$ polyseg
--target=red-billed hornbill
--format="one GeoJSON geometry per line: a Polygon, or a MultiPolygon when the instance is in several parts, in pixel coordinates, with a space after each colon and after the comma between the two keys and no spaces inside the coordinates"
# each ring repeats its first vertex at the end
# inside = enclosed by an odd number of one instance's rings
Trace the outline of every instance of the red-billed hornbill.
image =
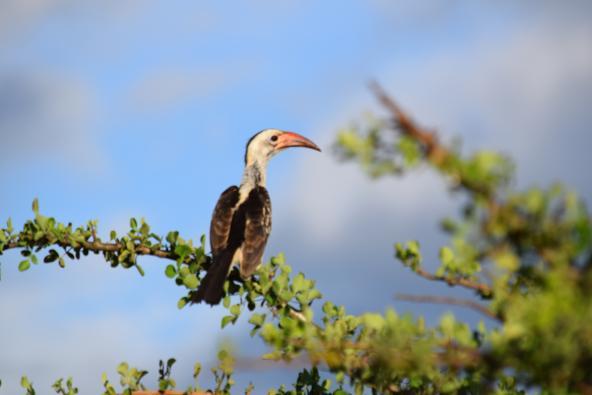
{"type": "Polygon", "coordinates": [[[269,196],[265,186],[267,164],[270,158],[285,148],[294,147],[305,147],[320,151],[319,147],[308,139],[298,134],[274,129],[266,129],[254,135],[247,143],[245,157],[245,167],[240,187],[232,186],[223,192],[214,209],[210,227],[210,242],[212,254],[212,264],[192,298],[192,302],[198,303],[204,301],[211,305],[218,304],[224,295],[224,283],[232,263],[238,263],[241,277],[246,279],[251,276],[259,265],[271,230],[271,205],[269,196]]]}

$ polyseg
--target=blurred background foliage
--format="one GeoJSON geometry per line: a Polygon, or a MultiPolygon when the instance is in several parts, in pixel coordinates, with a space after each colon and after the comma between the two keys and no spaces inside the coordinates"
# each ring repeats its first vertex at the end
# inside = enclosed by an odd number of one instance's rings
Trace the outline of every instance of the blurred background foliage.
{"type": "MultiPolygon", "coordinates": [[[[391,308],[383,313],[347,314],[346,307],[324,300],[314,282],[301,273],[294,274],[281,254],[260,267],[253,278],[243,282],[235,271],[228,278],[223,306],[229,312],[221,320],[221,328],[236,322],[240,315],[247,314],[252,336],[257,335],[269,348],[263,359],[292,362],[306,366],[292,384],[283,386],[269,393],[286,394],[400,393],[405,394],[475,393],[522,394],[531,391],[552,394],[592,393],[592,221],[585,205],[575,192],[555,183],[552,187],[517,190],[512,186],[514,166],[508,157],[488,150],[464,154],[458,144],[445,145],[436,133],[425,129],[408,116],[376,83],[371,88],[388,113],[386,117],[371,117],[339,133],[333,149],[341,160],[357,162],[370,177],[399,176],[421,166],[434,170],[444,179],[452,192],[463,195],[464,204],[460,213],[440,221],[442,228],[450,237],[450,242],[440,248],[440,264],[433,273],[425,269],[419,239],[394,244],[393,256],[423,279],[472,290],[474,299],[459,299],[434,295],[397,295],[401,299],[462,305],[475,310],[486,318],[473,326],[446,313],[435,326],[428,326],[421,315],[399,314],[391,308]]],[[[40,262],[64,264],[64,255],[73,259],[91,253],[101,253],[113,267],[135,268],[144,273],[137,260],[138,255],[151,255],[174,262],[164,268],[164,274],[192,293],[211,261],[205,253],[205,239],[196,245],[173,231],[162,237],[152,233],[146,221],[131,219],[129,233],[119,236],[112,231],[108,242],[98,238],[95,221],[77,229],[40,214],[37,201],[33,202],[34,219],[25,223],[23,230],[15,230],[10,222],[0,232],[0,251],[19,248],[23,257],[18,269],[23,271],[40,262]]],[[[213,369],[216,393],[233,393],[232,373],[238,361],[229,347],[219,352],[219,366],[213,369]]],[[[122,389],[128,393],[151,393],[140,382],[146,372],[123,364],[118,368],[122,389]]],[[[170,377],[174,359],[160,364],[159,390],[173,391],[176,381],[170,377]]],[[[58,380],[53,386],[57,393],[76,393],[71,381],[58,380]]],[[[118,393],[106,377],[102,378],[106,395],[118,393]]],[[[23,377],[22,387],[34,394],[31,383],[23,377]]],[[[185,295],[177,306],[183,309],[189,299],[185,295]]],[[[198,377],[202,365],[195,365],[194,378],[198,377]]],[[[186,391],[202,391],[197,384],[186,391]]],[[[245,392],[254,391],[252,384],[245,392]]]]}

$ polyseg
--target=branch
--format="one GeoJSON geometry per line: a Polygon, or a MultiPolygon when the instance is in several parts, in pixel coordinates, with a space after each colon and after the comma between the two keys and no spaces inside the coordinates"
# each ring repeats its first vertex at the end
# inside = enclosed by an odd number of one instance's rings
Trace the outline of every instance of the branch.
{"type": "MultiPolygon", "coordinates": [[[[61,267],[65,266],[64,259],[66,255],[71,259],[80,259],[81,255],[96,254],[102,254],[112,267],[121,266],[127,268],[136,267],[142,275],[143,271],[136,261],[138,256],[148,255],[177,262],[177,269],[180,264],[185,264],[192,267],[192,274],[198,275],[199,269],[207,269],[210,264],[210,259],[205,253],[204,238],[201,239],[201,245],[194,246],[192,241],[182,239],[177,231],[168,232],[165,238],[150,232],[150,227],[144,220],[138,221],[134,218],[130,218],[130,230],[119,237],[115,231],[109,232],[110,241],[103,242],[97,235],[96,221],[89,221],[86,226],[73,227],[71,223],[66,224],[58,222],[55,218],[44,216],[39,213],[39,205],[36,198],[33,203],[34,218],[25,222],[20,230],[15,230],[9,218],[5,228],[0,228],[0,256],[5,250],[20,249],[22,254],[26,259],[19,264],[19,271],[27,270],[31,265],[39,262],[50,263],[57,261],[61,267]],[[36,256],[38,252],[42,253],[41,260],[36,256]],[[57,249],[63,249],[63,254],[58,253],[57,249]]],[[[169,277],[178,274],[174,266],[169,272],[169,277]]],[[[190,279],[189,285],[195,283],[195,279],[190,279]]]]}
{"type": "Polygon", "coordinates": [[[418,268],[413,271],[420,276],[431,281],[435,281],[444,282],[452,286],[460,286],[477,291],[481,295],[485,297],[490,297],[493,293],[491,287],[485,284],[471,281],[463,278],[450,278],[440,277],[430,273],[420,268],[418,268]]]}
{"type": "Polygon", "coordinates": [[[493,211],[497,206],[493,192],[486,184],[482,184],[466,178],[452,165],[454,154],[448,148],[441,144],[435,132],[426,130],[415,123],[385,91],[377,82],[370,82],[370,88],[384,107],[389,111],[396,127],[403,135],[408,137],[417,142],[423,147],[424,154],[427,160],[442,171],[452,175],[456,183],[464,188],[468,191],[486,198],[488,204],[493,211]]]}
{"type": "Polygon", "coordinates": [[[498,315],[484,306],[476,302],[470,300],[439,296],[421,295],[398,294],[394,296],[398,300],[410,302],[454,305],[467,307],[480,313],[494,320],[502,322],[502,318],[498,315]]]}
{"type": "MultiPolygon", "coordinates": [[[[119,243],[105,243],[97,240],[92,242],[86,241],[76,241],[82,248],[95,253],[108,252],[117,252],[127,247],[119,243]]],[[[149,255],[176,261],[180,256],[171,251],[163,249],[158,249],[150,248],[141,244],[134,244],[134,252],[139,255],[149,255]]],[[[4,246],[3,250],[30,247],[31,245],[26,242],[27,241],[19,239],[12,241],[4,246]]],[[[58,241],[52,244],[65,248],[71,247],[71,243],[64,241],[58,241]]],[[[50,246],[51,244],[46,245],[50,246]]]]}
{"type": "Polygon", "coordinates": [[[396,126],[398,127],[401,133],[424,145],[426,155],[429,160],[436,165],[442,165],[444,160],[451,155],[447,148],[440,144],[436,134],[421,128],[407,116],[399,106],[382,88],[377,82],[372,82],[369,87],[386,109],[390,111],[396,126]]]}

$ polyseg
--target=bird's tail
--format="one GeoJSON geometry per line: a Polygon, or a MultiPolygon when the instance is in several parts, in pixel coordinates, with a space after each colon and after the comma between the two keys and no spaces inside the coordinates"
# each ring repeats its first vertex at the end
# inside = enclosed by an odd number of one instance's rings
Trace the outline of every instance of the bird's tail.
{"type": "Polygon", "coordinates": [[[213,258],[212,263],[205,276],[202,280],[197,290],[191,296],[191,303],[200,303],[203,301],[211,305],[219,304],[224,294],[224,284],[232,262],[233,255],[227,252],[225,252],[213,258]]]}

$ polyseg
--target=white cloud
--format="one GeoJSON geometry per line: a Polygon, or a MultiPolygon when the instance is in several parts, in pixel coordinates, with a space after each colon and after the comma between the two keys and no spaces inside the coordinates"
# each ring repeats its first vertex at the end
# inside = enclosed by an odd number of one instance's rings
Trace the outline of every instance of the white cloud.
{"type": "Polygon", "coordinates": [[[4,0],[0,6],[0,39],[6,35],[31,26],[47,13],[66,2],[62,0],[4,0]]]}
{"type": "Polygon", "coordinates": [[[592,28],[588,23],[540,18],[534,23],[526,24],[512,33],[497,37],[486,37],[476,41],[472,45],[422,60],[421,64],[391,65],[394,71],[384,84],[415,117],[428,126],[436,126],[443,136],[461,135],[469,148],[494,148],[511,154],[517,162],[521,184],[534,182],[543,183],[562,178],[588,193],[592,193],[578,169],[590,163],[582,149],[590,143],[590,133],[584,133],[592,119],[584,104],[592,100],[592,28]]]}
{"type": "Polygon", "coordinates": [[[94,140],[96,109],[93,93],[88,86],[75,78],[50,73],[16,71],[0,74],[0,134],[2,141],[0,148],[0,165],[22,161],[30,161],[30,157],[42,158],[75,163],[77,168],[88,170],[97,171],[104,165],[102,155],[94,140]]]}
{"type": "Polygon", "coordinates": [[[120,17],[128,18],[145,9],[146,2],[135,0],[123,2],[115,0],[106,0],[98,2],[74,2],[67,0],[3,0],[0,4],[0,44],[10,45],[16,42],[20,44],[27,34],[51,18],[61,16],[82,18],[86,17],[99,18],[107,16],[111,18],[120,17]]]}

